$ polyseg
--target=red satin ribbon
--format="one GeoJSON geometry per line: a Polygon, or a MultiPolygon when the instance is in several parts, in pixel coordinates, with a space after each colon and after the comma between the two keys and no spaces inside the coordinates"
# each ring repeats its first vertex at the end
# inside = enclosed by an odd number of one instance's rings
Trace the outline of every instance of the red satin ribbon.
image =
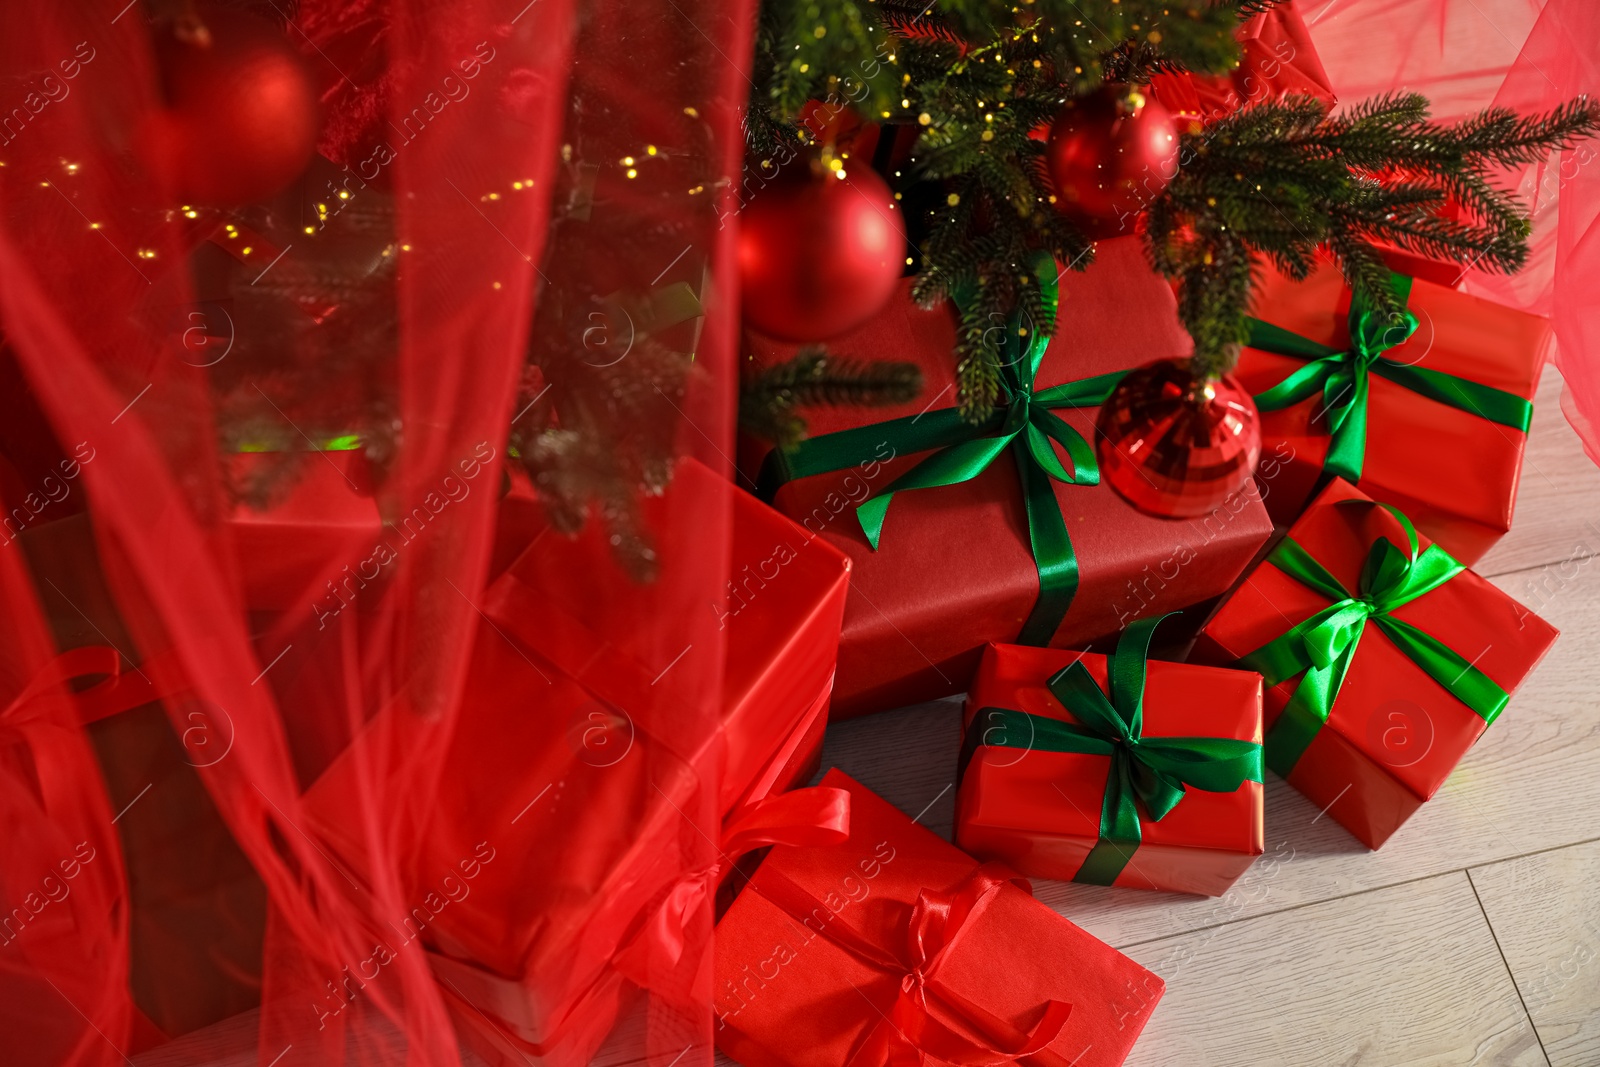
{"type": "MultiPolygon", "coordinates": [[[[875,945],[836,921],[806,926],[874,968],[902,975],[896,1000],[859,1042],[847,1060],[847,1067],[916,1067],[928,1056],[963,1067],[994,1067],[1027,1058],[1043,1050],[1059,1035],[1071,1011],[1070,1003],[1046,1001],[1040,1019],[1016,1043],[969,1035],[982,1033],[977,1024],[940,999],[932,988],[945,950],[956,940],[966,921],[1009,881],[1029,891],[1028,883],[997,864],[984,864],[950,892],[921,891],[906,925],[904,943],[897,952],[875,945]]],[[[753,888],[798,921],[805,922],[818,905],[811,895],[776,870],[767,870],[753,888]]]]}
{"type": "Polygon", "coordinates": [[[121,659],[115,650],[104,646],[90,646],[64,651],[40,669],[0,714],[0,727],[13,734],[29,749],[44,811],[58,819],[81,806],[82,795],[75,755],[79,752],[76,734],[82,720],[72,701],[103,700],[103,695],[118,686],[121,659]],[[72,679],[105,674],[104,680],[80,694],[72,694],[63,688],[72,679]]]}
{"type": "Polygon", "coordinates": [[[8,731],[29,749],[43,809],[58,820],[74,812],[86,818],[83,789],[98,786],[98,775],[84,781],[75,764],[76,732],[84,725],[169,695],[182,687],[171,660],[150,661],[134,674],[122,674],[120,654],[107,646],[85,646],[61,652],[33,675],[27,684],[0,713],[0,730],[8,731]],[[72,680],[102,675],[103,679],[85,690],[71,692],[64,687],[72,680]]]}
{"type": "Polygon", "coordinates": [[[721,860],[678,881],[639,930],[621,947],[614,958],[617,969],[636,984],[671,996],[673,989],[662,988],[663,980],[675,974],[686,950],[690,925],[701,908],[709,905],[720,870],[751,850],[772,845],[825,846],[845,843],[849,836],[850,799],[847,789],[817,786],[769,797],[735,809],[724,823],[719,848],[721,860]]]}

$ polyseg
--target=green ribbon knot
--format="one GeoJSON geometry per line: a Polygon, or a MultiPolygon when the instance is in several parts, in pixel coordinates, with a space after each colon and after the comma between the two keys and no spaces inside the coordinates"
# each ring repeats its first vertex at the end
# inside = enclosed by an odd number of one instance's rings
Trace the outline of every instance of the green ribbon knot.
{"type": "MultiPolygon", "coordinates": [[[[1069,610],[1078,586],[1078,564],[1051,481],[1090,486],[1099,484],[1099,470],[1092,445],[1054,411],[1102,405],[1126,372],[1114,372],[1039,390],[1034,384],[1050,339],[1036,330],[1025,330],[1020,312],[1008,322],[1000,348],[1003,405],[981,423],[968,422],[955,407],[813,437],[789,451],[775,450],[765,460],[758,488],[768,499],[785,481],[850,468],[884,456],[878,449],[889,445],[894,456],[933,451],[928,457],[856,507],[856,515],[871,547],[878,549],[887,512],[897,492],[955,485],[979,477],[1008,451],[1013,457],[1023,491],[1031,550],[1040,579],[1040,595],[1016,641],[1023,644],[1046,645],[1069,610]],[[1062,462],[1052,443],[1064,449],[1071,468],[1062,462]]],[[[1041,253],[1030,263],[1049,319],[1054,320],[1059,299],[1053,258],[1041,253]]]]}
{"type": "MultiPolygon", "coordinates": [[[[1240,664],[1261,673],[1269,686],[1305,673],[1282,714],[1267,735],[1265,745],[1267,765],[1286,778],[1328,719],[1368,623],[1374,625],[1410,660],[1487,723],[1492,723],[1508,702],[1508,694],[1461,655],[1416,626],[1394,617],[1391,612],[1442,586],[1466,568],[1436,544],[1421,552],[1415,527],[1400,511],[1381,505],[1402,525],[1410,550],[1403,550],[1383,536],[1374,541],[1364,562],[1356,594],[1351,593],[1297,542],[1287,536],[1268,557],[1268,563],[1333,602],[1270,642],[1238,660],[1240,664]]],[[[1363,500],[1341,502],[1373,507],[1363,500]]]]}
{"type": "Polygon", "coordinates": [[[1413,279],[1392,273],[1389,282],[1402,310],[1398,320],[1384,314],[1359,297],[1352,297],[1348,321],[1349,344],[1344,349],[1331,347],[1255,318],[1249,318],[1249,347],[1308,361],[1307,365],[1253,398],[1261,411],[1283,410],[1321,391],[1322,415],[1331,438],[1323,468],[1353,483],[1361,480],[1368,428],[1368,403],[1371,375],[1376,375],[1428,398],[1526,433],[1531,422],[1532,404],[1523,397],[1444,372],[1393,360],[1384,353],[1408,340],[1419,326],[1417,316],[1406,307],[1413,279]]]}
{"type": "Polygon", "coordinates": [[[1077,723],[1010,709],[987,707],[979,710],[965,737],[961,765],[964,769],[980,746],[1109,756],[1110,766],[1104,790],[1097,842],[1072,880],[1091,884],[1112,885],[1142,841],[1141,812],[1152,822],[1161,821],[1183,798],[1189,787],[1211,792],[1234,792],[1246,781],[1262,781],[1262,745],[1231,738],[1143,736],[1143,702],[1151,634],[1163,617],[1134,621],[1124,630],[1113,653],[1107,657],[1109,696],[1078,660],[1051,677],[1046,686],[1077,723]]]}

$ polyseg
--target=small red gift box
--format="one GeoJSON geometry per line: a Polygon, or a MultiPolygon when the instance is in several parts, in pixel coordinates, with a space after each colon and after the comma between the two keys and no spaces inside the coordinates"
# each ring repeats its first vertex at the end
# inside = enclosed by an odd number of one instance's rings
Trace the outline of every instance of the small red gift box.
{"type": "MultiPolygon", "coordinates": [[[[1270,534],[1270,519],[1251,486],[1201,519],[1172,521],[1136,512],[1108,484],[1070,484],[1018,466],[1013,455],[999,455],[981,474],[967,481],[895,493],[874,550],[856,510],[882,503],[876,495],[934,452],[896,449],[895,440],[946,418],[959,436],[953,356],[957,324],[949,304],[923,311],[904,292],[873,322],[829,345],[839,358],[911,360],[923,369],[924,395],[902,405],[873,409],[821,407],[808,411],[811,437],[800,449],[829,449],[846,430],[862,445],[858,463],[789,480],[773,493],[774,505],[816,537],[844,551],[853,564],[831,715],[835,720],[964,691],[988,642],[1016,642],[1043,606],[1041,569],[1030,544],[1030,517],[1041,509],[1026,503],[1022,477],[1052,493],[1076,560],[1076,587],[1063,619],[1047,619],[1038,644],[1078,646],[1115,634],[1132,619],[1190,606],[1221,594],[1236,580],[1270,534]]],[[[1060,281],[1060,336],[1046,348],[1034,385],[1041,394],[1058,385],[1099,379],[1109,392],[1109,376],[1191,347],[1177,319],[1172,289],[1149,269],[1136,240],[1102,241],[1096,262],[1084,272],[1065,271],[1060,281]]],[[[1097,407],[1047,411],[1091,448],[1097,407]]],[[[768,452],[759,441],[745,440],[742,470],[753,479],[768,452]]],[[[757,359],[774,361],[791,350],[757,344],[757,359]]],[[[805,460],[769,457],[774,466],[799,466],[805,460]]]]}
{"type": "Polygon", "coordinates": [[[1263,851],[1264,828],[1261,774],[1262,688],[1259,674],[1142,659],[1148,620],[1131,624],[1113,656],[993,644],[987,649],[964,711],[965,743],[956,812],[956,843],[976,857],[1002,861],[1026,876],[1212,895],[1223,894],[1263,851]],[[1108,675],[1125,678],[1143,676],[1142,690],[1126,681],[1108,691],[1108,675]]]}
{"type": "Polygon", "coordinates": [[[1301,283],[1266,269],[1255,291],[1251,347],[1244,348],[1234,375],[1259,401],[1264,450],[1286,458],[1267,501],[1275,522],[1291,523],[1316,490],[1325,468],[1350,480],[1358,472],[1340,467],[1341,446],[1358,454],[1359,487],[1372,498],[1400,507],[1421,529],[1463,563],[1473,564],[1509,529],[1526,439],[1525,419],[1552,336],[1547,321],[1425,281],[1396,278],[1409,286],[1407,305],[1417,324],[1408,335],[1409,323],[1386,323],[1351,315],[1351,297],[1338,270],[1326,264],[1301,283]],[[1296,379],[1303,383],[1300,400],[1276,407],[1267,391],[1285,394],[1296,379]],[[1364,417],[1364,446],[1356,441],[1364,417]],[[1338,353],[1313,359],[1318,350],[1338,353]]]}
{"type": "Polygon", "coordinates": [[[1195,649],[1195,657],[1250,666],[1266,675],[1266,763],[1371,848],[1378,848],[1440,786],[1554,642],[1558,632],[1485,580],[1461,566],[1406,523],[1341,480],[1333,481],[1206,626],[1195,649]]]}
{"type": "MultiPolygon", "coordinates": [[[[482,1045],[577,1065],[590,1057],[613,1023],[625,989],[615,963],[645,915],[690,867],[698,870],[710,845],[685,814],[703,782],[715,774],[717,810],[723,815],[799,784],[817,764],[848,572],[845,558],[698,463],[685,461],[664,496],[644,501],[642,527],[657,532],[661,573],[654,583],[628,585],[628,602],[594,595],[597,575],[616,569],[607,532],[594,523],[573,540],[541,528],[486,593],[463,705],[442,763],[431,822],[419,831],[416,894],[436,890],[440,877],[469,860],[474,869],[467,894],[436,911],[421,937],[462,1024],[497,1031],[482,1045]],[[656,521],[662,513],[708,516],[732,505],[730,582],[724,596],[704,603],[705,622],[724,631],[723,705],[713,725],[676,717],[674,662],[650,664],[632,629],[615,625],[619,612],[650,618],[665,610],[655,602],[704,532],[688,523],[656,521]]],[[[359,875],[365,865],[362,843],[346,831],[351,796],[358,794],[362,761],[351,746],[306,797],[320,830],[359,875]]],[[[384,712],[358,740],[370,762],[415,750],[404,736],[414,716],[384,712]]]]}
{"type": "Polygon", "coordinates": [[[830,847],[774,847],[716,927],[717,1047],[747,1067],[829,1067],[879,1065],[919,1056],[927,1063],[997,1063],[1012,1059],[1031,1067],[1110,1067],[1123,1062],[1165,988],[1162,980],[1032,898],[1026,883],[996,865],[981,865],[836,769],[821,784],[847,789],[851,799],[850,840],[830,847]]]}

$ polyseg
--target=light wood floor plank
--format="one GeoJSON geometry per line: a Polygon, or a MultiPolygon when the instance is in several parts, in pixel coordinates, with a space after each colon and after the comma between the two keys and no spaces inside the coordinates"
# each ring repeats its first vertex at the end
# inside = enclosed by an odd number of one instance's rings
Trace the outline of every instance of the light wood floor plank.
{"type": "Polygon", "coordinates": [[[1600,470],[1585,456],[1580,439],[1559,409],[1562,380],[1558,371],[1549,365],[1541,378],[1511,530],[1474,568],[1490,577],[1577,556],[1590,556],[1600,553],[1600,470]]]}
{"type": "MultiPolygon", "coordinates": [[[[1600,1062],[1600,890],[1600,840],[1473,869],[1469,874],[1553,1067],[1592,1067],[1600,1062]]],[[[1600,835],[1600,816],[1591,815],[1593,829],[1600,835]]]]}
{"type": "Polygon", "coordinates": [[[1531,1067],[1547,1063],[1465,875],[1459,872],[1140,946],[1129,954],[1167,979],[1168,989],[1126,1067],[1238,1067],[1267,1064],[1309,1067],[1435,1067],[1471,1064],[1531,1067]]]}

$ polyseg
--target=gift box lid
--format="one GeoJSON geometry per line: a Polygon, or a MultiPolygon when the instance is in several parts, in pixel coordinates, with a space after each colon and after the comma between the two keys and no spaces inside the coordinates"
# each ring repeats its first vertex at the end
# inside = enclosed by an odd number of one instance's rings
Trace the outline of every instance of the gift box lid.
{"type": "MultiPolygon", "coordinates": [[[[1422,800],[1432,796],[1485,728],[1486,722],[1409,659],[1376,625],[1367,623],[1325,728],[1332,729],[1422,800]],[[1407,762],[1393,759],[1384,734],[1398,723],[1423,731],[1422,754],[1407,762]]],[[[1391,611],[1392,616],[1438,639],[1508,693],[1516,688],[1553,644],[1558,631],[1478,574],[1465,569],[1444,584],[1391,611]]],[[[1287,534],[1353,594],[1359,592],[1361,573],[1371,547],[1380,536],[1405,551],[1409,545],[1403,526],[1386,510],[1342,479],[1333,479],[1287,534]]],[[[1253,571],[1207,626],[1204,634],[1231,657],[1242,657],[1269,643],[1331,602],[1266,560],[1253,571]]],[[[1269,719],[1276,715],[1300,678],[1296,676],[1275,687],[1275,699],[1269,697],[1269,719]]],[[[1433,543],[1419,532],[1419,552],[1433,543]]]]}

